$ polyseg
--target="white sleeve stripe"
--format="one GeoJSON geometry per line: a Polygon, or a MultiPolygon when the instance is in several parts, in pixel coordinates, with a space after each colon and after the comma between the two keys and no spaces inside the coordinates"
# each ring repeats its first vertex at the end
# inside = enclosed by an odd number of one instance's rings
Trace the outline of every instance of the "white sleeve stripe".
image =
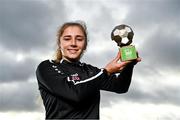
{"type": "Polygon", "coordinates": [[[103,73],[103,69],[101,69],[101,71],[97,74],[96,75],[84,80],[78,81],[75,83],[74,81],[74,85],[75,85],[87,82],[92,80],[98,77],[103,73]]]}

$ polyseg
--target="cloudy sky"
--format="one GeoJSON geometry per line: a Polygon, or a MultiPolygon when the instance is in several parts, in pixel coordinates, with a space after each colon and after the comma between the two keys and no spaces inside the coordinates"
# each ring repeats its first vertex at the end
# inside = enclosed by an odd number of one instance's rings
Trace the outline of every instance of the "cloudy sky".
{"type": "Polygon", "coordinates": [[[180,17],[180,0],[0,0],[0,85],[0,120],[43,120],[45,111],[40,98],[35,75],[35,70],[38,64],[43,60],[53,58],[56,47],[56,32],[59,26],[65,21],[83,20],[87,23],[89,38],[88,48],[81,61],[89,63],[100,68],[105,66],[107,62],[116,56],[118,49],[115,43],[111,41],[110,36],[111,31],[115,26],[123,23],[131,26],[135,34],[133,43],[137,48],[143,61],[135,66],[133,78],[128,94],[118,94],[102,91],[101,98],[101,105],[100,116],[102,120],[180,120],[180,61],[180,29],[179,25],[180,17]]]}

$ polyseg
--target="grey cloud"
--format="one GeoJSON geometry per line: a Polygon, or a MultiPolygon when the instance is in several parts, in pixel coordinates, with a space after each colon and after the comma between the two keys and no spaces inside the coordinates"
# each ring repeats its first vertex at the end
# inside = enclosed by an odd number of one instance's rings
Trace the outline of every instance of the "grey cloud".
{"type": "Polygon", "coordinates": [[[129,92],[130,93],[125,95],[125,98],[129,100],[129,101],[141,103],[146,103],[163,104],[170,104],[178,106],[180,106],[180,100],[179,102],[180,97],[180,93],[179,95],[180,90],[179,88],[175,88],[171,86],[159,86],[159,89],[153,89],[147,91],[149,92],[145,92],[145,90],[142,90],[140,86],[138,87],[130,89],[132,90],[129,92]]]}
{"type": "Polygon", "coordinates": [[[5,85],[3,84],[0,85],[1,86],[0,89],[1,98],[0,101],[0,111],[17,111],[15,112],[24,111],[32,111],[39,110],[42,108],[40,107],[42,102],[38,99],[40,96],[38,90],[37,85],[34,81],[34,83],[28,82],[17,82],[15,83],[9,83],[5,85]]]}
{"type": "Polygon", "coordinates": [[[167,30],[166,32],[166,29],[163,30],[162,31],[160,27],[155,34],[150,37],[146,43],[142,47],[143,50],[142,51],[145,56],[147,61],[151,64],[153,64],[154,67],[159,68],[159,70],[171,69],[173,71],[178,71],[178,70],[180,66],[179,60],[180,62],[180,57],[179,53],[180,49],[179,45],[180,43],[178,33],[176,34],[174,34],[179,28],[175,30],[167,30]],[[161,32],[158,32],[159,31],[161,32]]]}
{"type": "Polygon", "coordinates": [[[132,1],[130,5],[128,2],[127,6],[128,4],[130,11],[127,16],[126,21],[130,23],[137,24],[142,27],[145,26],[150,26],[148,27],[162,23],[171,22],[177,21],[179,19],[180,15],[178,14],[180,1],[176,0],[156,1],[146,1],[142,2],[141,0],[138,2],[134,1],[133,3],[132,1]]]}
{"type": "MultiPolygon", "coordinates": [[[[103,67],[115,57],[116,53],[113,52],[115,51],[111,51],[109,50],[108,52],[108,48],[107,50],[100,53],[96,52],[97,53],[92,53],[85,55],[82,61],[83,63],[85,61],[86,62],[93,65],[101,68],[102,67],[103,67]]],[[[94,49],[96,49],[95,47],[94,49]]]]}
{"type": "MultiPolygon", "coordinates": [[[[27,1],[17,0],[11,1],[7,0],[9,1],[0,1],[0,14],[1,18],[0,27],[0,42],[2,46],[3,47],[9,50],[17,50],[28,51],[32,49],[37,49],[46,47],[47,48],[51,39],[51,34],[49,31],[54,21],[52,21],[56,18],[54,17],[56,12],[46,3],[41,1],[27,1]]],[[[58,15],[62,17],[62,21],[64,17],[65,19],[64,12],[64,7],[62,2],[61,0],[58,4],[61,10],[62,11],[58,11],[58,15]]]]}
{"type": "Polygon", "coordinates": [[[0,74],[0,83],[5,83],[19,81],[29,80],[27,79],[33,76],[35,76],[35,72],[37,64],[37,61],[32,59],[25,59],[24,61],[20,61],[18,62],[14,60],[10,59],[10,60],[5,59],[1,59],[0,62],[0,69],[1,67],[0,74]]]}
{"type": "Polygon", "coordinates": [[[147,104],[151,103],[152,104],[159,104],[157,105],[166,104],[180,106],[180,100],[179,102],[180,96],[180,89],[178,88],[171,87],[159,86],[159,89],[155,89],[153,88],[150,90],[145,90],[141,89],[141,86],[135,85],[137,86],[132,86],[131,84],[131,88],[130,88],[128,93],[123,94],[119,94],[103,91],[101,97],[102,97],[101,102],[102,107],[107,107],[111,105],[111,103],[114,103],[126,101],[130,101],[134,103],[147,104]]]}
{"type": "MultiPolygon", "coordinates": [[[[98,6],[98,10],[97,14],[99,11],[99,15],[98,13],[95,17],[94,15],[94,20],[96,20],[92,25],[94,29],[93,30],[94,33],[98,33],[97,32],[101,33],[104,38],[110,38],[110,34],[112,26],[113,20],[112,16],[110,11],[111,11],[108,7],[101,4],[98,6]],[[108,35],[104,33],[109,33],[109,35],[108,35]]],[[[96,34],[93,35],[96,36],[96,34]]]]}

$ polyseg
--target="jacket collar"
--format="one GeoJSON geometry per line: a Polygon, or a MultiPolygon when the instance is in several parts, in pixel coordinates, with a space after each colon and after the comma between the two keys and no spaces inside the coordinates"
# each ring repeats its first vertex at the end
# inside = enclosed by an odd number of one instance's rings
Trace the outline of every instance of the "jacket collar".
{"type": "Polygon", "coordinates": [[[63,64],[76,66],[82,66],[82,63],[79,61],[71,62],[64,59],[63,58],[60,62],[60,64],[63,64]]]}

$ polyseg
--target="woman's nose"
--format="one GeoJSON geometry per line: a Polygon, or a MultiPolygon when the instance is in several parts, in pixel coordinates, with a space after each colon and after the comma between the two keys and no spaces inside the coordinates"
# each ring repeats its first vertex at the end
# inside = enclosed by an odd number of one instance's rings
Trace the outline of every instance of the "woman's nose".
{"type": "Polygon", "coordinates": [[[76,39],[74,37],[71,42],[71,45],[76,46],[76,39]]]}

